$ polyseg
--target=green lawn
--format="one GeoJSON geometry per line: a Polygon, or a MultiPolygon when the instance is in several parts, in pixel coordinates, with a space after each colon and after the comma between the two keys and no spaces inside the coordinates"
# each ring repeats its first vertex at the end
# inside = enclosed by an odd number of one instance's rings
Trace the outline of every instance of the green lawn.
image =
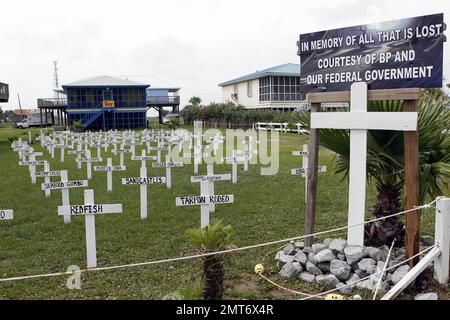
{"type": "MultiPolygon", "coordinates": [[[[98,267],[148,261],[188,255],[194,252],[185,236],[185,230],[199,226],[200,207],[175,207],[175,197],[199,194],[199,184],[189,182],[194,170],[191,165],[172,169],[173,188],[169,190],[160,185],[150,185],[148,195],[149,203],[148,220],[142,222],[139,217],[139,186],[121,186],[121,177],[139,175],[140,162],[126,159],[127,172],[113,172],[113,193],[106,192],[106,172],[94,172],[88,187],[95,189],[95,203],[123,203],[124,214],[101,215],[96,217],[98,267]]],[[[57,214],[57,206],[61,204],[61,191],[53,191],[51,197],[46,198],[40,188],[42,179],[32,186],[27,167],[18,166],[18,155],[10,149],[8,137],[27,132],[4,127],[0,131],[0,209],[14,209],[14,220],[0,222],[0,278],[43,273],[65,271],[69,265],[86,266],[84,217],[72,217],[72,224],[65,224],[57,214]]],[[[252,166],[246,174],[240,165],[237,186],[225,181],[216,183],[216,194],[235,194],[235,204],[217,206],[213,218],[221,218],[235,229],[235,245],[244,246],[302,235],[304,231],[304,181],[300,176],[290,176],[290,169],[300,166],[301,158],[291,156],[292,150],[298,150],[305,141],[301,135],[281,134],[280,139],[280,173],[275,176],[260,176],[260,166],[252,166]]],[[[201,261],[186,261],[164,264],[82,274],[82,290],[70,290],[65,287],[66,276],[0,283],[0,298],[7,299],[159,299],[178,290],[186,297],[194,298],[199,296],[198,284],[201,274],[201,261]]],[[[321,289],[295,280],[283,281],[277,275],[274,257],[279,245],[226,255],[226,299],[280,298],[287,299],[294,298],[257,279],[252,269],[258,263],[264,263],[271,278],[294,289],[315,292],[321,289]]],[[[346,217],[348,190],[346,181],[341,181],[342,177],[333,173],[334,155],[325,150],[320,150],[320,165],[328,165],[328,172],[319,176],[316,229],[323,230],[346,225],[346,217]]],[[[77,170],[74,156],[66,155],[66,163],[59,163],[59,149],[54,160],[44,151],[45,158],[50,160],[51,169],[69,169],[69,179],[86,179],[86,169],[77,170]]],[[[83,204],[83,189],[72,189],[69,196],[72,204],[83,204]]],[[[424,232],[434,233],[433,214],[427,214],[423,223],[424,232]]],[[[231,166],[219,165],[214,167],[217,173],[231,172],[231,166]]],[[[374,189],[369,187],[367,209],[374,203],[374,189]]],[[[148,174],[164,175],[164,169],[151,169],[148,174]]],[[[34,145],[36,151],[42,151],[39,143],[34,145]]],[[[206,166],[201,166],[201,172],[206,172],[206,166]]],[[[112,161],[118,165],[118,156],[112,161]]],[[[342,237],[346,234],[335,234],[342,237]]]]}

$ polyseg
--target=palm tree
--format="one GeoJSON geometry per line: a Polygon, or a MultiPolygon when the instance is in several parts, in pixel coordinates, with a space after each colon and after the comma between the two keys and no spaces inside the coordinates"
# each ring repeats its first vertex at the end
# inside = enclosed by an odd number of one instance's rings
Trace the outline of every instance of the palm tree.
{"type": "MultiPolygon", "coordinates": [[[[448,131],[450,120],[449,98],[442,90],[432,89],[423,92],[418,105],[419,163],[420,193],[420,203],[424,202],[427,196],[433,198],[442,194],[448,186],[450,175],[450,135],[448,131]]],[[[401,211],[402,189],[404,182],[404,175],[403,132],[393,131],[369,130],[367,148],[367,173],[369,180],[374,182],[378,194],[372,212],[375,217],[381,217],[401,211]]],[[[344,173],[344,178],[348,176],[350,143],[349,130],[336,130],[320,129],[320,144],[337,154],[336,173],[344,173]]],[[[391,243],[394,238],[403,239],[404,228],[402,222],[395,216],[366,226],[366,239],[369,243],[378,245],[391,243]]],[[[402,101],[384,101],[382,102],[369,102],[368,111],[389,112],[403,111],[402,101]]],[[[309,129],[310,113],[302,113],[299,117],[300,122],[309,129]]],[[[398,240],[397,245],[402,243],[398,240]]]]}
{"type": "MultiPolygon", "coordinates": [[[[231,242],[233,231],[230,225],[224,226],[222,221],[220,220],[207,227],[203,228],[190,229],[186,233],[193,245],[195,245],[200,254],[209,253],[226,249],[231,242]]],[[[205,285],[203,291],[204,300],[214,300],[221,299],[224,291],[224,277],[225,273],[222,258],[218,255],[209,255],[203,257],[203,273],[205,280],[205,285]]]]}
{"type": "Polygon", "coordinates": [[[197,96],[194,96],[190,98],[188,102],[189,103],[194,106],[200,106],[201,102],[202,102],[201,98],[197,96]]]}

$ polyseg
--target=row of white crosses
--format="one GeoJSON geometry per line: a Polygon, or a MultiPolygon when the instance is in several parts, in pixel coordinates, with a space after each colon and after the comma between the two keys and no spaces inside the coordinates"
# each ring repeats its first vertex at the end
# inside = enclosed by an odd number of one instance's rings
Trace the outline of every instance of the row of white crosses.
{"type": "MultiPolygon", "coordinates": [[[[291,169],[291,175],[299,175],[303,178],[305,178],[305,204],[307,203],[308,185],[307,172],[308,174],[308,159],[309,157],[308,146],[309,145],[305,144],[303,146],[303,150],[301,151],[294,150],[292,153],[293,156],[302,156],[302,167],[300,168],[291,169]]],[[[327,168],[326,166],[318,166],[318,173],[322,173],[326,172],[327,168]]]]}

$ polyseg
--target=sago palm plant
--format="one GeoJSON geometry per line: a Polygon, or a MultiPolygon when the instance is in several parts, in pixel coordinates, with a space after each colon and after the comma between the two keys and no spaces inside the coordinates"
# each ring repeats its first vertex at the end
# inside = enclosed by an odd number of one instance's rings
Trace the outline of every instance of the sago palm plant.
{"type": "MultiPolygon", "coordinates": [[[[197,249],[200,254],[209,253],[226,249],[231,244],[233,231],[230,225],[225,226],[221,220],[218,221],[207,227],[203,228],[190,229],[186,233],[191,242],[197,249]]],[[[222,258],[218,255],[208,255],[203,257],[203,275],[205,279],[205,285],[203,291],[204,300],[216,300],[222,298],[224,290],[224,280],[225,272],[222,258]]]]}
{"type": "MultiPolygon", "coordinates": [[[[422,94],[418,104],[419,160],[420,198],[421,204],[427,196],[433,198],[442,194],[448,187],[450,175],[450,119],[449,98],[442,90],[425,90],[422,94]]],[[[401,211],[402,193],[404,176],[403,131],[368,130],[367,148],[367,174],[370,181],[374,181],[378,193],[376,202],[372,210],[375,217],[381,217],[401,211]]],[[[349,164],[350,139],[348,130],[336,130],[320,129],[320,144],[336,153],[337,157],[336,168],[336,173],[344,173],[344,178],[348,176],[349,164]]],[[[395,217],[371,224],[366,227],[366,240],[373,245],[388,244],[395,238],[402,239],[403,226],[400,220],[395,217]]],[[[368,111],[389,112],[398,112],[403,110],[402,101],[385,101],[381,102],[369,102],[368,111]]],[[[309,130],[310,113],[301,113],[298,120],[309,130]]]]}

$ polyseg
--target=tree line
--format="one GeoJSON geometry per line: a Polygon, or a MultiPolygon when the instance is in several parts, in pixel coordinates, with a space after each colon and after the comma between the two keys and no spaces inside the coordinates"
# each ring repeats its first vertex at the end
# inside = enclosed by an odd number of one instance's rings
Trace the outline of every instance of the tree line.
{"type": "Polygon", "coordinates": [[[231,102],[221,103],[215,103],[213,102],[207,105],[201,105],[201,99],[198,97],[192,97],[187,105],[181,110],[180,114],[185,124],[192,124],[194,120],[200,120],[211,123],[231,123],[235,124],[263,122],[292,123],[296,122],[298,116],[298,112],[286,112],[274,110],[264,110],[256,109],[250,110],[239,104],[235,104],[231,102]]]}

